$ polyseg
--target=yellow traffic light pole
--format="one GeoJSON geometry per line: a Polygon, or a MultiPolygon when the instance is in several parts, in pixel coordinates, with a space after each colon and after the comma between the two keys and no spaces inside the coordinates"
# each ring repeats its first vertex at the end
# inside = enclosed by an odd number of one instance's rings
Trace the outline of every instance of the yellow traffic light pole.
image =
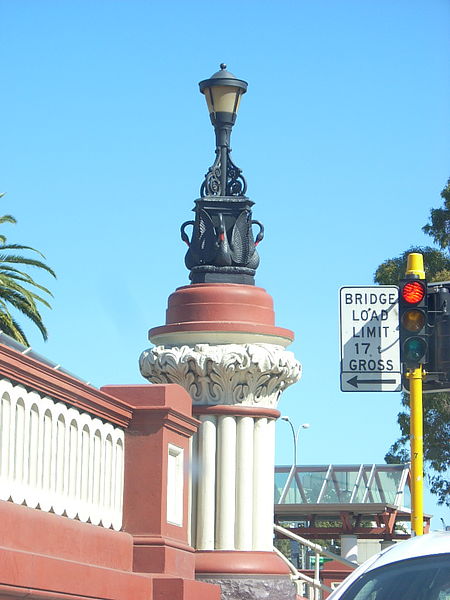
{"type": "MultiPolygon", "coordinates": [[[[423,393],[422,386],[424,374],[421,364],[418,368],[412,369],[408,369],[407,376],[410,383],[410,442],[411,464],[411,490],[412,502],[411,525],[415,535],[423,535],[423,523],[424,519],[423,510],[423,402],[422,395],[423,393]]],[[[422,255],[418,253],[410,253],[408,257],[406,275],[416,275],[421,279],[425,279],[425,275],[422,255]]]]}
{"type": "Polygon", "coordinates": [[[412,506],[411,523],[412,529],[416,535],[423,535],[423,414],[422,385],[423,373],[422,366],[409,370],[407,375],[410,383],[410,420],[411,486],[412,506]]]}

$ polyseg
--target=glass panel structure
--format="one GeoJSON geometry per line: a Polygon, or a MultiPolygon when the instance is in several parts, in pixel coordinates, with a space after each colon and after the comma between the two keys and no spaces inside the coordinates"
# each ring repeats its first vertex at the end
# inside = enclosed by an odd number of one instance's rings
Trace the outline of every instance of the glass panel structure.
{"type": "Polygon", "coordinates": [[[405,508],[410,506],[409,479],[409,464],[403,465],[373,464],[351,465],[331,465],[286,467],[278,465],[275,470],[275,504],[340,504],[344,505],[355,504],[384,504],[399,508],[405,508]]]}

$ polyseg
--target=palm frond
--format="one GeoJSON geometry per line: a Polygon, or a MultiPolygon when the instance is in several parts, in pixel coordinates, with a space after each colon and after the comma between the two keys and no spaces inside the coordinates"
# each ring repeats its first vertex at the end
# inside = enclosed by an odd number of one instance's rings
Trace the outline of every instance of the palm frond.
{"type": "Polygon", "coordinates": [[[8,294],[14,290],[18,294],[23,297],[27,299],[27,301],[35,306],[36,300],[42,303],[46,306],[50,308],[50,306],[45,299],[17,283],[12,279],[2,278],[0,273],[0,295],[8,301],[8,294]]]}
{"type": "MultiPolygon", "coordinates": [[[[35,303],[17,292],[10,291],[10,293],[7,299],[3,297],[4,304],[6,302],[30,319],[39,329],[45,341],[47,338],[47,331],[42,321],[42,318],[35,303]]],[[[7,314],[11,316],[8,309],[7,314]]],[[[2,290],[0,289],[0,295],[2,290]]]]}
{"type": "Polygon", "coordinates": [[[0,249],[0,250],[5,249],[11,249],[26,250],[30,250],[37,253],[38,254],[42,257],[45,258],[45,257],[41,252],[34,248],[29,246],[17,244],[4,244],[0,249]]]}
{"type": "MultiPolygon", "coordinates": [[[[35,292],[33,288],[52,296],[50,290],[35,281],[22,267],[34,267],[45,271],[56,278],[55,272],[41,260],[17,254],[10,251],[28,251],[36,254],[45,261],[45,256],[38,250],[30,246],[19,244],[8,244],[6,236],[0,233],[0,330],[22,343],[28,346],[28,341],[22,328],[10,311],[15,310],[22,314],[30,320],[37,326],[45,341],[47,337],[47,331],[43,323],[38,307],[39,303],[51,309],[47,300],[35,292]]],[[[11,215],[0,216],[0,225],[7,223],[16,224],[16,219],[11,215]]],[[[4,197],[4,193],[0,193],[0,198],[4,197]]]]}
{"type": "MultiPolygon", "coordinates": [[[[56,274],[49,266],[42,262],[42,261],[25,257],[8,254],[6,255],[0,254],[0,263],[26,264],[27,265],[37,267],[45,270],[51,274],[52,276],[56,278],[56,274]]],[[[5,248],[5,246],[1,246],[0,251],[5,248]]]]}
{"type": "Polygon", "coordinates": [[[37,283],[27,274],[19,271],[15,269],[2,270],[0,266],[0,282],[2,278],[9,278],[25,282],[23,283],[28,283],[33,286],[45,292],[52,297],[54,296],[51,291],[45,287],[37,283]]]}
{"type": "Polygon", "coordinates": [[[11,215],[2,215],[4,216],[0,216],[0,224],[6,223],[10,223],[15,224],[17,223],[16,219],[11,215]]]}
{"type": "Polygon", "coordinates": [[[27,339],[25,334],[20,326],[14,318],[7,311],[6,313],[0,312],[0,330],[11,337],[15,339],[24,345],[29,347],[29,343],[27,339]]]}

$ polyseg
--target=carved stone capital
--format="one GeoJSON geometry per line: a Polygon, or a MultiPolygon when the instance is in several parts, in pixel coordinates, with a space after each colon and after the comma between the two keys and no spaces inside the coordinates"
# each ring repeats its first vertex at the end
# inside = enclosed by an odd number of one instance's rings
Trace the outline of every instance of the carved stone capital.
{"type": "Polygon", "coordinates": [[[300,379],[301,373],[301,366],[292,353],[281,346],[269,344],[228,344],[220,345],[198,344],[194,346],[169,347],[159,346],[144,351],[140,358],[140,369],[143,376],[153,383],[163,384],[168,383],[176,383],[184,387],[191,396],[194,404],[259,406],[260,407],[275,408],[282,391],[300,379]]]}

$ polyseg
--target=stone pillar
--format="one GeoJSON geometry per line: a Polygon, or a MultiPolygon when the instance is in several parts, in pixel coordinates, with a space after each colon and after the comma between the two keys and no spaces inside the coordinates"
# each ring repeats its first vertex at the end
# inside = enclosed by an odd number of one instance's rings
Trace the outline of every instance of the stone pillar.
{"type": "Polygon", "coordinates": [[[386,540],[381,540],[380,545],[380,549],[383,550],[389,547],[390,547],[396,543],[394,540],[384,539],[386,540]]]}
{"type": "Polygon", "coordinates": [[[272,299],[263,289],[252,286],[232,284],[195,284],[178,289],[169,299],[166,325],[150,330],[149,339],[157,346],[142,353],[140,361],[141,374],[154,383],[178,383],[186,389],[192,398],[194,415],[200,420],[200,428],[192,443],[193,471],[191,511],[191,544],[196,550],[196,578],[221,584],[223,598],[238,598],[244,592],[256,598],[269,589],[271,598],[295,598],[295,588],[290,581],[286,566],[273,552],[274,454],[275,436],[275,420],[280,416],[276,406],[281,392],[300,378],[301,368],[291,352],[284,350],[294,337],[291,331],[274,326],[272,299]]]}
{"type": "Polygon", "coordinates": [[[198,421],[192,417],[190,398],[183,389],[175,385],[133,385],[129,386],[111,385],[101,389],[109,395],[118,398],[132,408],[133,415],[125,434],[125,460],[123,528],[133,539],[133,572],[148,574],[152,584],[151,599],[156,600],[219,600],[221,592],[220,587],[209,585],[195,580],[195,551],[188,543],[188,505],[189,441],[199,425],[198,421]]]}
{"type": "Polygon", "coordinates": [[[356,535],[341,535],[341,556],[349,561],[357,563],[358,557],[358,540],[356,535]]]}

